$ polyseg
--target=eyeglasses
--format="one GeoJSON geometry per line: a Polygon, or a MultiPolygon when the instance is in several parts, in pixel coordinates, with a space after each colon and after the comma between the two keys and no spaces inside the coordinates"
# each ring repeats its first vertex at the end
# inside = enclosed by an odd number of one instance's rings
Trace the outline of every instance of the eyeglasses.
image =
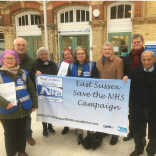
{"type": "Polygon", "coordinates": [[[8,61],[11,60],[12,61],[16,60],[16,58],[12,58],[6,57],[7,58],[2,58],[8,61]]]}
{"type": "Polygon", "coordinates": [[[85,53],[79,53],[75,55],[77,55],[78,56],[87,54],[85,53]]]}
{"type": "Polygon", "coordinates": [[[46,56],[49,54],[47,53],[43,54],[38,54],[41,56],[45,55],[46,56]]]}

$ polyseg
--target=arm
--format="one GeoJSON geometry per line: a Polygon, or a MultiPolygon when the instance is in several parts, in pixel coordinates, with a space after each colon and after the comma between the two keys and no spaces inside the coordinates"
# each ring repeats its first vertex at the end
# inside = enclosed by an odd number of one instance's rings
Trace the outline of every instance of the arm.
{"type": "Polygon", "coordinates": [[[27,84],[27,89],[30,95],[30,97],[32,101],[33,105],[32,108],[38,108],[38,104],[37,99],[35,88],[32,81],[31,80],[29,76],[28,75],[27,84]]]}
{"type": "Polygon", "coordinates": [[[124,72],[124,65],[123,60],[120,60],[120,61],[117,67],[117,79],[122,79],[124,75],[123,70],[124,72]]]}

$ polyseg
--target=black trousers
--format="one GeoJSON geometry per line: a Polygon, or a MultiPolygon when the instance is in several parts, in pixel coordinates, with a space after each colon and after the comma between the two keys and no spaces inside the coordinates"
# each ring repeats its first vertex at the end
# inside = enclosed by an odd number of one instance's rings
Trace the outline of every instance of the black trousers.
{"type": "Polygon", "coordinates": [[[53,124],[48,123],[42,122],[43,128],[44,130],[48,130],[46,129],[53,126],[51,125],[53,124]],[[47,126],[48,126],[49,127],[47,127],[47,126]]]}
{"type": "Polygon", "coordinates": [[[23,117],[25,118],[11,119],[1,119],[1,122],[4,129],[5,143],[5,145],[7,156],[15,156],[17,152],[25,153],[26,143],[25,133],[26,129],[26,123],[27,117],[23,117]]]}
{"type": "MultiPolygon", "coordinates": [[[[148,117],[148,107],[145,107],[144,105],[142,115],[140,121],[140,131],[139,135],[138,133],[133,132],[135,145],[135,149],[140,152],[143,152],[144,149],[144,145],[143,140],[145,136],[144,135],[145,130],[146,132],[148,117]]],[[[156,138],[154,139],[150,139],[148,144],[146,150],[149,156],[150,155],[154,155],[156,152],[156,138]]]]}

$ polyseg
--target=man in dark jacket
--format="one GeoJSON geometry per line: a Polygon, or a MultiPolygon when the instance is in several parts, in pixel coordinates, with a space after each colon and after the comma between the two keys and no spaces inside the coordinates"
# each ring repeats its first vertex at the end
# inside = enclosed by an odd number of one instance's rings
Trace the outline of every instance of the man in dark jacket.
{"type": "Polygon", "coordinates": [[[141,56],[142,66],[137,67],[132,70],[130,78],[131,78],[130,96],[129,103],[129,111],[130,115],[131,127],[133,131],[135,146],[135,150],[129,155],[132,156],[137,156],[143,153],[144,149],[144,145],[145,146],[143,141],[144,137],[145,137],[143,133],[146,131],[147,124],[148,122],[148,136],[149,142],[146,149],[148,156],[155,156],[156,152],[156,68],[154,67],[155,57],[153,52],[149,51],[144,51],[141,56]]]}
{"type": "MultiPolygon", "coordinates": [[[[134,34],[132,38],[132,44],[133,48],[130,53],[125,56],[123,60],[124,62],[124,75],[130,77],[131,71],[132,69],[141,65],[141,55],[144,50],[144,46],[143,48],[144,43],[144,39],[142,35],[138,34],[134,34]]],[[[131,140],[129,139],[133,138],[133,133],[131,129],[131,123],[129,119],[129,132],[126,138],[125,136],[123,139],[125,141],[131,140]]],[[[144,136],[146,136],[146,132],[144,132],[144,136]]]]}
{"type": "MultiPolygon", "coordinates": [[[[36,72],[32,58],[31,58],[25,53],[26,49],[26,41],[22,38],[18,38],[14,40],[14,45],[13,43],[14,48],[17,53],[20,60],[20,69],[22,69],[27,70],[30,77],[34,84],[35,86],[35,76],[36,72]]],[[[30,145],[35,145],[35,141],[32,137],[31,122],[31,116],[29,115],[27,119],[26,128],[26,136],[27,140],[30,145]]]]}

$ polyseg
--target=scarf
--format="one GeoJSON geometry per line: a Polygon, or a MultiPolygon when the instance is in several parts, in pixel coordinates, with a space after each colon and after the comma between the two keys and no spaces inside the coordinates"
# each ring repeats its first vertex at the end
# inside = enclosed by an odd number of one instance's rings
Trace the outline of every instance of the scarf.
{"type": "Polygon", "coordinates": [[[18,64],[17,66],[13,68],[9,68],[4,65],[2,65],[1,70],[7,71],[14,74],[17,74],[18,71],[20,67],[18,64]]]}
{"type": "Polygon", "coordinates": [[[133,48],[131,53],[132,55],[131,68],[131,70],[136,67],[140,66],[141,65],[140,62],[139,58],[144,50],[144,48],[143,46],[140,50],[136,51],[135,51],[133,48]]]}
{"type": "Polygon", "coordinates": [[[21,62],[24,57],[25,57],[25,53],[22,54],[18,54],[17,52],[20,62],[21,62]]]}

